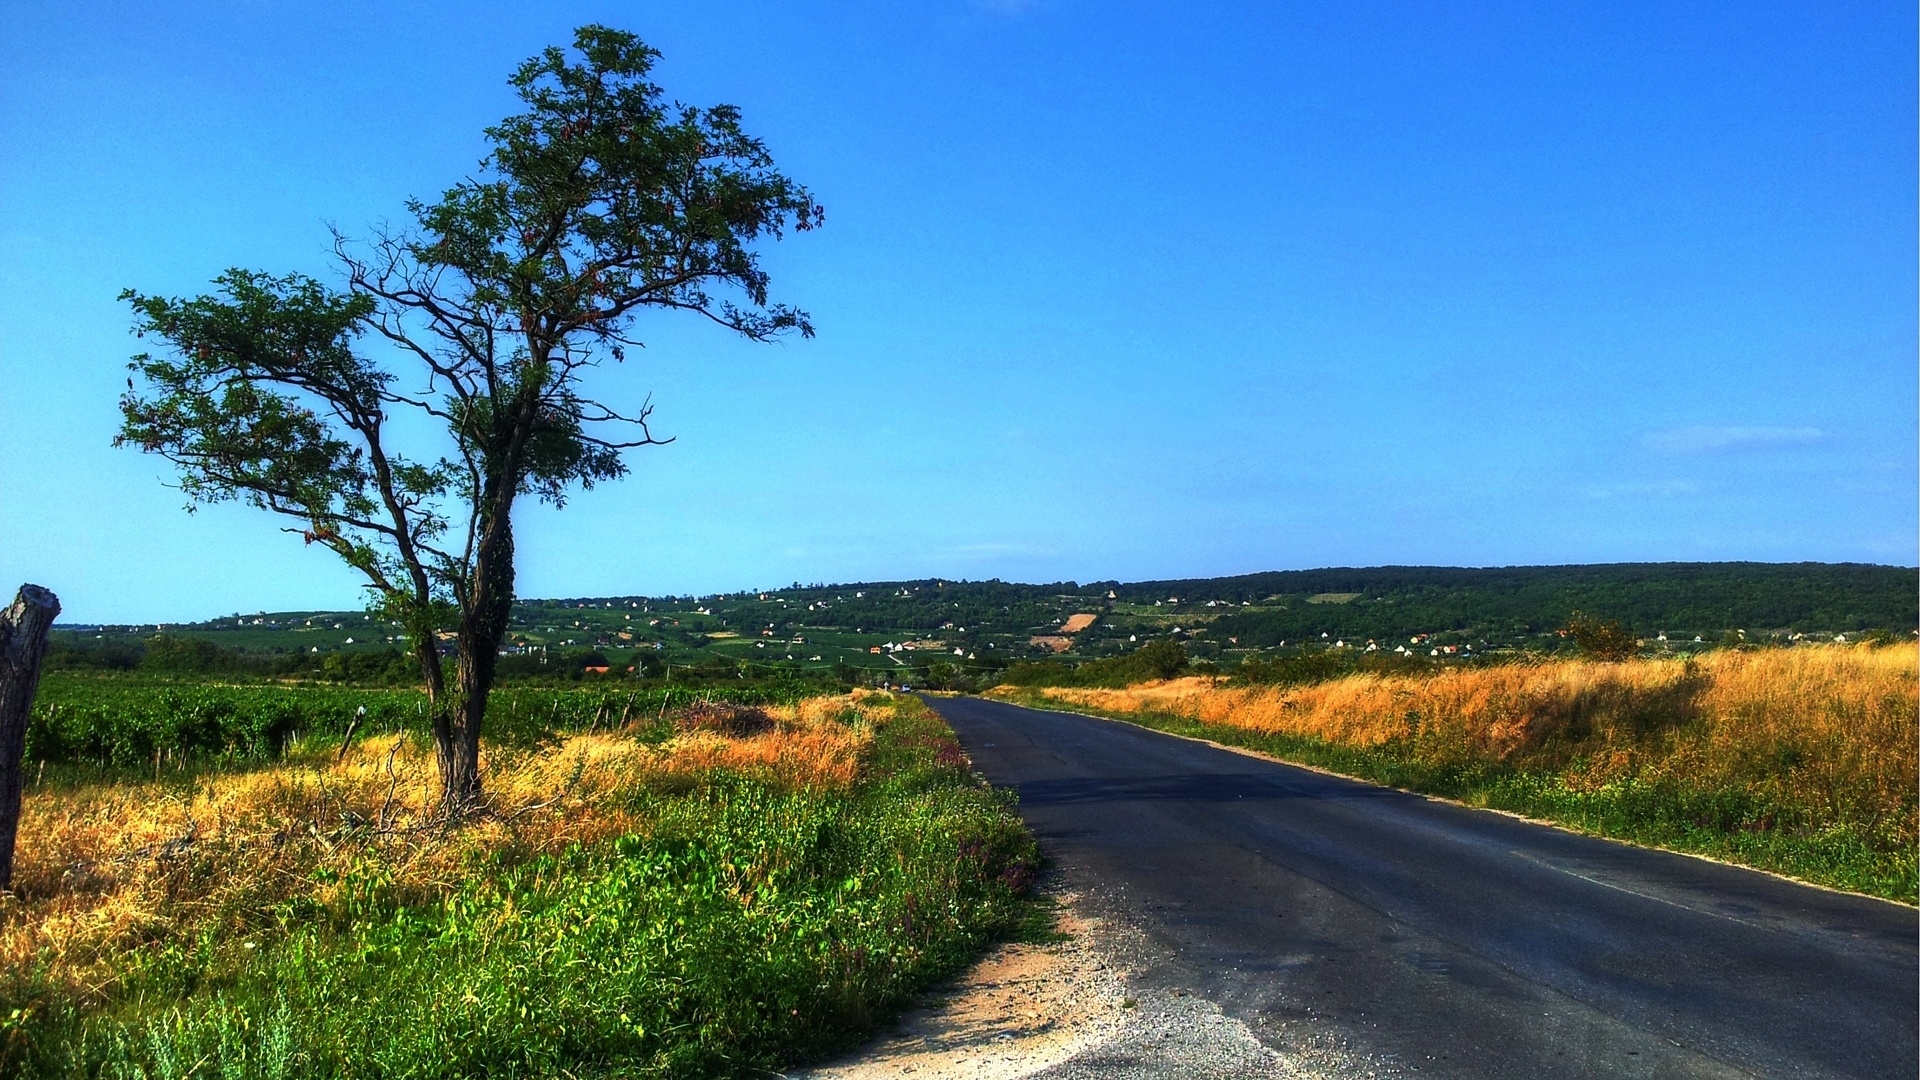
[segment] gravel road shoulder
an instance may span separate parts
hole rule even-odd
[[[846,1059],[794,1074],[797,1080],[877,1080],[910,1076],[916,1080],[1080,1080],[1084,1078],[1296,1078],[1325,1075],[1304,1070],[1261,1044],[1245,1026],[1205,1000],[1182,991],[1141,984],[1136,977],[1142,942],[1123,925],[1090,916],[1073,896],[1065,896],[1056,928],[1065,940],[1049,944],[1008,943],[995,948],[964,976],[930,994],[926,1004],[903,1015],[894,1027]]]

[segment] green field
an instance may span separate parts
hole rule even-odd
[[[43,678],[28,729],[27,764],[109,773],[147,767],[176,771],[270,762],[296,751],[302,743],[337,741],[353,726],[359,738],[425,730],[425,694],[419,690],[273,684],[231,685],[201,681],[53,672]],[[502,746],[527,746],[556,733],[633,727],[699,700],[749,705],[790,701],[803,692],[758,683],[736,687],[632,686],[587,685],[574,689],[505,687],[492,694],[487,723],[487,738]]]

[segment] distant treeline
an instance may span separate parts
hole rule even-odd
[[[132,641],[92,640],[76,632],[56,632],[51,640],[45,666],[48,671],[137,673],[144,675],[195,677],[224,676],[267,679],[308,679],[364,686],[416,686],[422,682],[416,658],[395,648],[355,651],[265,653],[227,648],[203,638],[163,634]],[[614,665],[602,651],[576,648],[537,655],[507,655],[497,661],[502,683],[549,684],[587,680],[669,680],[683,684],[732,683],[747,681],[767,683],[851,684],[857,680],[851,669],[826,673],[802,671],[789,665],[750,664],[717,655],[705,657],[697,664],[670,664],[651,655],[639,655],[631,665]],[[444,657],[451,678],[452,656]]]
[[[770,627],[783,634],[808,628],[872,629],[936,632],[948,625],[1024,629],[1055,624],[1060,614],[1062,596],[1085,597],[1090,601],[1104,599],[1108,584],[1082,586],[1076,583],[1024,584],[998,581],[959,582],[947,578],[916,581],[780,588],[777,595],[795,602],[791,610],[772,610],[756,602],[751,592],[704,599],[715,614]],[[515,625],[538,625],[580,606],[691,605],[697,598],[627,596],[520,601],[514,608]]]
[[[1114,589],[1123,600],[1228,600],[1258,604],[1257,610],[1226,613],[1212,623],[1214,634],[1238,636],[1241,646],[1267,647],[1321,633],[1383,640],[1414,633],[1542,633],[1564,626],[1576,612],[1617,623],[1645,637],[1663,632],[1718,635],[1728,629],[1822,631],[1909,630],[1920,624],[1920,572],[1907,568],[1861,564],[1661,563],[1493,568],[1401,567],[1275,572],[1228,578],[1134,583]],[[1346,603],[1305,603],[1310,596],[1359,594]]]
[[[1863,564],[1649,563],[1495,568],[1407,567],[1339,568],[1164,581],[1025,584],[940,579],[806,586],[696,598],[631,596],[522,601],[513,616],[526,637],[499,665],[509,680],[545,682],[594,678],[686,681],[805,678],[827,686],[882,681],[958,689],[989,683],[997,670],[1023,661],[1048,672],[1083,661],[1126,665],[1139,644],[1168,636],[1194,658],[1232,668],[1248,653],[1342,645],[1396,654],[1399,663],[1408,648],[1437,656],[1506,651],[1565,653],[1575,646],[1563,632],[1579,617],[1620,628],[1622,638],[1692,649],[1811,635],[1881,633],[1906,639],[1920,624],[1920,570]],[[292,625],[316,613],[298,613],[239,635],[240,618],[176,627],[160,637],[132,638],[124,631],[60,632],[52,666],[80,669],[284,677],[405,686],[418,680],[412,660],[399,649],[327,640],[318,652]],[[715,647],[726,632],[819,655],[763,662]],[[871,655],[887,641],[940,641],[940,649]],[[1077,613],[1098,616],[1091,626],[1065,636],[1062,627]],[[1070,637],[1068,653],[1050,664],[1041,657]],[[1090,668],[1085,679],[1109,680],[1108,668]]]
[[[368,684],[405,685],[420,682],[418,665],[412,658],[396,649],[325,653],[295,652],[263,653],[230,649],[203,638],[162,634],[136,640],[92,640],[76,632],[56,632],[51,639],[45,667],[55,671],[117,671],[164,675],[245,675],[265,677],[301,677]]]
[[[1204,609],[1212,637],[1236,637],[1240,646],[1265,648],[1319,634],[1387,640],[1413,634],[1450,632],[1505,637],[1553,632],[1580,611],[1649,637],[1657,633],[1718,636],[1727,631],[1909,631],[1920,625],[1920,572],[1913,568],[1849,563],[1673,562],[1483,568],[1400,566],[1279,571],[1220,578],[1027,584],[943,579],[792,587],[771,591],[795,603],[781,612],[762,605],[740,608],[782,634],[811,627],[886,628],[933,633],[955,627],[1014,632],[1049,627],[1068,609],[1098,612],[1113,605],[1163,605],[1170,611],[1232,602],[1235,610]],[[553,612],[581,605],[661,604],[676,599],[637,597],[526,601],[516,607],[516,621],[531,624]],[[710,600],[715,613],[730,609],[730,596]],[[1345,602],[1309,602],[1310,598],[1349,597]]]
[[[1193,660],[1182,645],[1162,638],[1148,643],[1129,654],[1077,663],[1060,658],[1015,663],[1000,673],[990,673],[991,684],[1031,687],[1123,688],[1147,681],[1169,679],[1189,674],[1211,675],[1234,685],[1308,685],[1362,672],[1378,674],[1420,674],[1459,664],[1388,652],[1369,653],[1351,649],[1311,649],[1267,656],[1251,655],[1227,665]]]

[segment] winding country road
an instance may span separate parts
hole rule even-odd
[[[1920,922],[1912,908],[1805,886],[1717,863],[1607,842],[1287,765],[1111,721],[974,699],[937,699],[929,702],[950,722],[983,775],[1020,793],[1020,810],[1070,888],[1145,940],[1140,984],[1204,996],[1278,1052],[1333,1074],[1472,1078],[1631,1077],[1915,1077],[1920,1070]]]

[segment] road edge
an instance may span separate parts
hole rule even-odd
[[[1123,724],[1163,736],[1201,744],[1229,752],[1445,804],[1471,811],[1489,813],[1579,836],[1638,849],[1658,851],[1766,876],[1785,882],[1839,895],[1871,900],[1920,914],[1920,903],[1909,903],[1801,879],[1780,872],[1747,865],[1702,854],[1651,844],[1638,843],[1592,832],[1570,825],[1491,807],[1477,806],[1454,799],[1390,785],[1314,765],[1293,761],[1249,748],[1236,746],[1201,737],[1169,732],[1127,719],[1067,709],[1033,709]],[[1031,709],[1035,707],[977,694],[965,695],[948,695],[948,699],[970,697],[981,700]]]

